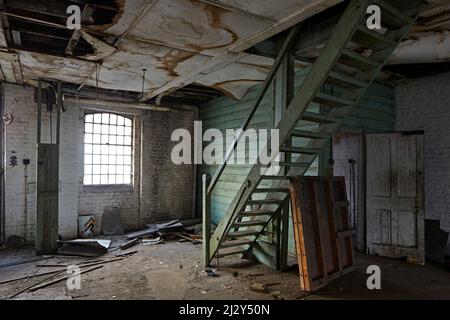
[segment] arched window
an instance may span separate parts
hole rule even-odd
[[[133,163],[132,159],[133,133],[133,123],[131,119],[112,113],[94,113],[85,115],[84,122],[84,185],[109,185],[132,184],[133,178]]]

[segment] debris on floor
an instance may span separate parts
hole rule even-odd
[[[158,238],[150,239],[142,239],[142,245],[154,245],[164,243],[164,240],[160,237],[156,237]]]
[[[201,240],[197,239],[195,239],[193,235],[186,233],[176,232],[172,232],[172,234],[184,240],[191,242],[193,244],[201,244],[202,242]]]
[[[132,241],[136,241],[136,239],[142,239],[142,245],[155,244],[163,243],[164,239],[172,239],[173,237],[180,238],[180,242],[190,242],[194,244],[200,244],[202,237],[199,233],[201,233],[201,224],[198,225],[199,219],[192,219],[190,220],[173,220],[157,222],[152,224],[147,224],[148,228],[127,234],[127,238]]]
[[[24,264],[37,261],[45,260],[50,258],[52,256],[45,256],[41,257],[36,257],[25,259],[23,259],[6,263],[0,265],[0,268],[8,267],[13,266]]]
[[[278,295],[281,293],[278,291],[273,289],[272,287],[281,284],[281,282],[272,283],[262,284],[264,283],[254,282],[256,283],[252,283],[249,288],[252,291],[262,293],[274,294]]]
[[[58,242],[63,245],[58,249],[58,254],[65,255],[72,255],[88,257],[94,257],[102,255],[106,253],[111,244],[111,240],[99,239],[77,239],[73,240],[59,241]]]
[[[141,240],[139,238],[135,238],[135,239],[129,241],[119,246],[119,247],[121,250],[125,250],[130,248],[138,244]]]
[[[220,277],[220,276],[217,272],[216,274],[216,270],[208,268],[206,270],[205,268],[205,273],[206,273],[208,277]]]

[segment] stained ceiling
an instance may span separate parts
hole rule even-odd
[[[50,0],[46,1],[28,0],[0,0],[1,25],[0,32],[0,80],[33,85],[40,78],[63,81],[75,85],[78,89],[94,87],[133,93],[135,98],[143,101],[180,98],[187,102],[200,103],[223,93],[239,100],[250,88],[264,79],[273,62],[273,56],[258,55],[252,47],[265,41],[276,39],[276,35],[294,25],[338,4],[341,0],[167,0]],[[448,1],[432,0],[430,5],[419,21],[409,39],[404,42],[393,57],[391,63],[439,62],[450,60],[449,48],[450,42],[450,5]],[[70,30],[66,28],[67,7],[73,4],[79,5],[82,11],[82,30]],[[426,49],[431,44],[435,45],[430,49]]]

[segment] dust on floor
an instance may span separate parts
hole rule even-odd
[[[402,299],[450,299],[450,273],[441,266],[430,264],[423,266],[411,265],[401,261],[356,254],[356,271],[331,283],[313,295],[300,291],[298,274],[294,267],[291,272],[277,272],[263,265],[235,257],[222,259],[215,276],[207,276],[200,262],[201,246],[186,242],[170,241],[159,245],[138,245],[128,250],[138,252],[122,260],[106,264],[101,268],[81,275],[81,290],[68,290],[65,280],[34,292],[23,292],[12,299],[194,299],[248,299],[252,300],[281,299]],[[73,264],[86,260],[86,258],[71,258],[58,256],[51,259],[14,266],[0,268],[0,282],[5,280],[33,274],[39,269],[34,265],[40,263],[54,264],[58,263]],[[0,299],[7,299],[14,294],[46,277],[46,275],[0,285]],[[365,271],[369,265],[379,265],[381,269],[382,290],[369,291],[366,284],[368,276]],[[0,250],[0,265],[19,258],[33,257],[32,248],[17,250]],[[270,284],[270,293],[256,292],[249,288]],[[56,270],[51,268],[41,268],[38,273]],[[101,258],[115,257],[109,253]]]

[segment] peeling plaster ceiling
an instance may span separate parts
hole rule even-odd
[[[8,42],[4,30],[0,28],[1,67],[0,80],[30,83],[39,78],[58,80],[82,86],[98,86],[103,89],[122,90],[141,93],[145,73],[143,101],[163,94],[192,83],[215,88],[236,99],[241,99],[250,88],[264,79],[274,59],[245,53],[243,51],[264,40],[342,1],[340,0],[167,0],[116,0],[117,12],[110,22],[106,24],[85,26],[79,34],[74,34],[93,47],[93,51],[81,55],[63,56],[29,51],[19,48],[7,48]],[[450,61],[450,3],[446,0],[430,0],[430,5],[424,13],[409,38],[405,40],[391,59],[391,63],[408,63]]]

